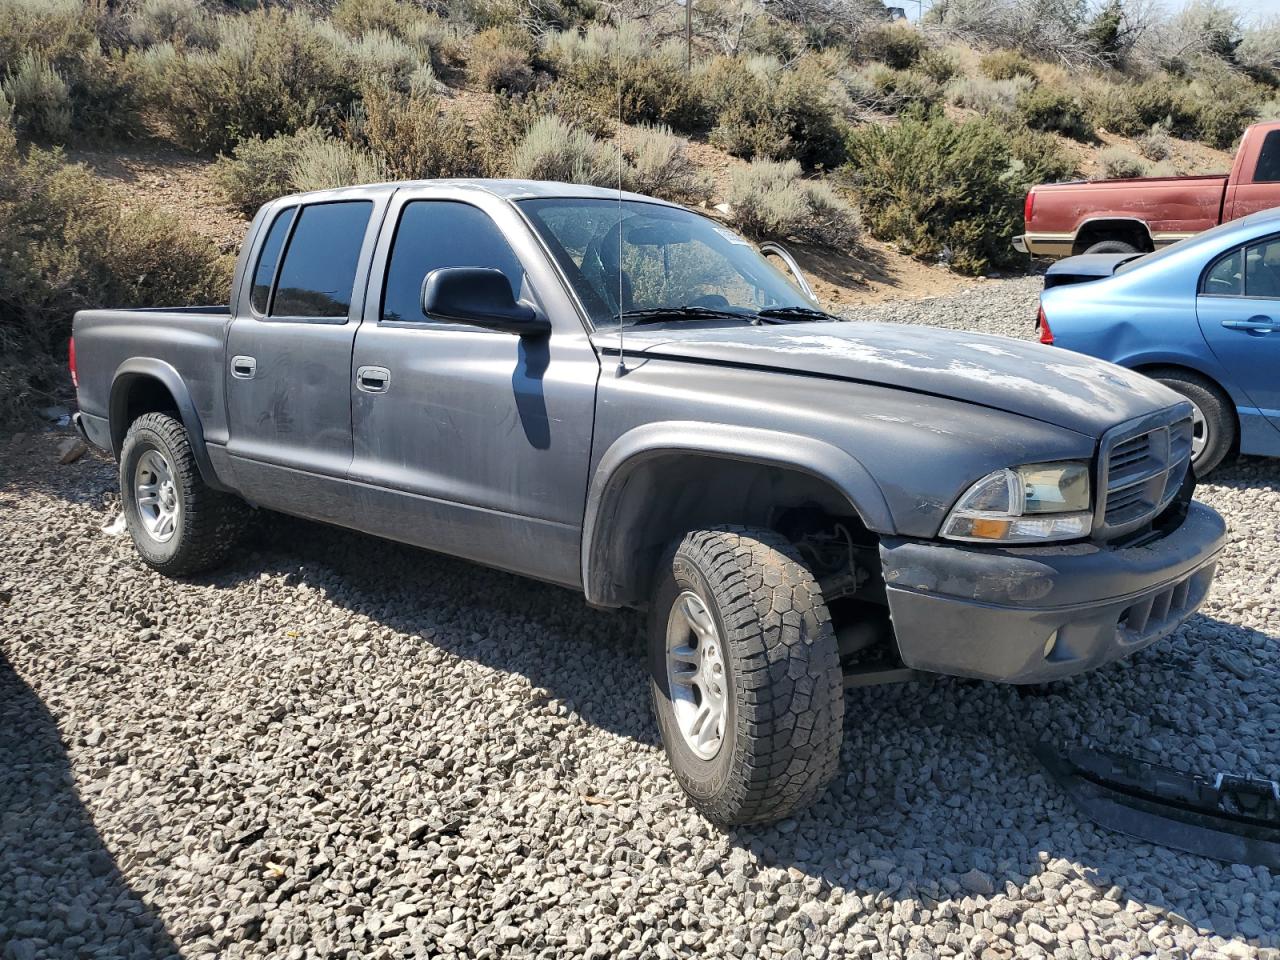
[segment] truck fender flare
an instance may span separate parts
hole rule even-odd
[[[122,362],[113,375],[109,403],[109,425],[113,455],[118,461],[128,425],[126,421],[129,387],[139,379],[149,379],[157,381],[166,388],[173,399],[188,437],[197,466],[205,483],[216,490],[228,490],[226,486],[220,482],[210,461],[199,415],[181,375],[170,364],[155,358],[135,357]]]
[[[1146,235],[1150,243],[1155,247],[1154,235],[1151,230],[1148,222],[1136,215],[1122,214],[1089,217],[1077,223],[1072,235],[1073,247],[1080,242],[1080,235],[1090,228],[1102,225],[1127,225],[1138,229]]]
[[[637,466],[654,457],[676,453],[711,456],[802,471],[824,481],[843,494],[868,529],[876,533],[893,534],[895,525],[883,492],[868,470],[851,454],[827,442],[810,437],[767,429],[691,421],[670,421],[639,426],[619,436],[600,458],[588,488],[582,543],[582,575],[587,601],[604,605],[600,588],[611,519],[620,501],[628,477]]]

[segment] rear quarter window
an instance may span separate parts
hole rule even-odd
[[[295,208],[290,207],[279,212],[274,219],[260,252],[254,275],[251,297],[253,309],[260,314],[266,314],[270,304],[270,295],[281,251],[296,212]]]

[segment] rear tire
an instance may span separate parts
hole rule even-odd
[[[1143,371],[1148,375],[1188,399],[1195,408],[1195,446],[1199,447],[1198,452],[1193,452],[1192,467],[1197,478],[1203,478],[1219,465],[1235,446],[1238,430],[1233,405],[1229,397],[1212,381],[1189,371],[1173,368],[1162,368]]]
[[[133,422],[126,435],[120,455],[120,487],[127,527],[140,556],[152,568],[169,576],[183,576],[206,570],[220,564],[231,551],[247,523],[250,508],[240,499],[207,486],[199,472],[185,428],[173,415],[148,412]]]
[[[696,808],[712,821],[723,826],[776,821],[814,802],[837,772],[843,733],[843,677],[830,615],[813,576],[790,543],[771,531],[736,526],[693,531],[671,546],[659,571],[649,627],[651,690],[657,721],[674,774]],[[699,712],[707,712],[714,731],[698,726]]]
[[[1140,252],[1138,247],[1128,242],[1116,240],[1105,240],[1094,243],[1083,251],[1084,254],[1123,254]]]

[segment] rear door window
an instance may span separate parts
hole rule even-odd
[[[1230,296],[1241,296],[1243,292],[1243,274],[1241,266],[1241,250],[1238,249],[1222,257],[1214,263],[1206,274],[1201,291],[1203,295]]]
[[[1245,295],[1249,297],[1270,298],[1280,298],[1280,238],[1274,238],[1253,245],[1247,248],[1245,254]]]
[[[278,213],[268,233],[259,255],[252,288],[251,300],[254,310],[260,314],[266,314],[269,306],[271,290],[279,260],[280,253],[296,212],[295,208],[290,207]]]
[[[275,317],[338,319],[347,317],[350,308],[360,253],[373,205],[370,200],[316,204],[303,207],[286,250],[270,312]]]

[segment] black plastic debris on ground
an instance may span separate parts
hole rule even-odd
[[[1275,781],[1223,774],[1212,778],[1182,773],[1164,765],[1080,747],[1062,751],[1042,741],[1032,747],[1037,758],[1085,815],[1101,826],[1149,842],[1224,861],[1280,870],[1280,786]]]

